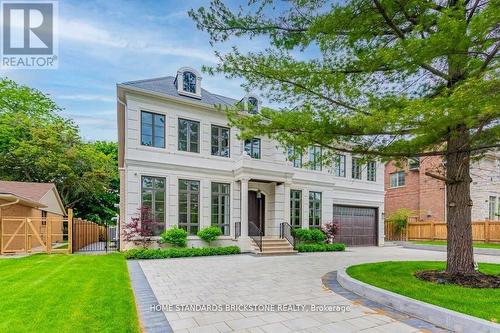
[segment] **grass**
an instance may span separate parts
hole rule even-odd
[[[479,248],[485,248],[500,249],[500,244],[498,243],[490,243],[474,242],[472,247]],[[435,240],[433,241],[414,241],[413,243],[417,244],[428,245],[442,245],[446,246],[447,242],[445,241]]]
[[[412,298],[477,317],[496,322],[500,320],[500,289],[487,289],[467,288],[454,285],[441,285],[420,280],[413,275],[415,271],[426,270],[445,270],[445,262],[433,262],[419,261],[417,262],[382,262],[352,266],[347,269],[348,275],[363,282]],[[479,270],[486,274],[500,274],[500,264],[479,263]]]
[[[73,333],[86,332],[139,332],[138,318],[125,260],[121,254],[99,255],[74,255],[55,254],[51,255],[35,255],[22,258],[0,259],[0,311],[2,319],[0,321],[0,332],[69,332]]]

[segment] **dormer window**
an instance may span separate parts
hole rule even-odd
[[[248,112],[252,114],[257,114],[258,112],[258,100],[254,97],[249,97],[248,100]]]
[[[192,68],[184,67],[180,69],[179,68],[175,81],[178,93],[185,96],[192,97],[200,99],[201,97],[201,76],[197,71]]]
[[[196,92],[196,75],[189,71],[185,71],[183,74],[183,90],[186,92],[195,94]]]

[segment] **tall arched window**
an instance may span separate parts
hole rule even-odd
[[[257,114],[258,112],[258,100],[254,97],[248,97],[248,102],[247,100],[248,108],[248,112],[252,114]]]
[[[195,94],[196,92],[196,76],[194,73],[187,71],[183,73],[183,89],[186,93],[187,92]]]

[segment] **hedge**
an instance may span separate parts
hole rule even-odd
[[[157,249],[131,249],[124,252],[125,258],[128,259],[157,259],[170,258],[191,257],[206,256],[225,255],[240,254],[240,248],[236,246],[228,246],[226,247],[213,247],[191,248],[179,248]]]
[[[295,248],[298,252],[321,252],[340,251],[344,251],[346,246],[342,243],[324,244],[306,244],[300,243],[302,244],[297,244]]]

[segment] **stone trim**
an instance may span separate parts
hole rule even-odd
[[[352,278],[346,273],[345,268],[337,272],[337,279],[342,287],[359,295],[407,314],[455,332],[461,333],[474,332],[495,333],[500,333],[500,325],[485,320],[430,304],[404,296],[379,288],[370,285]]]
[[[163,311],[151,311],[151,306],[160,304],[157,299],[138,261],[129,260],[127,263],[132,286],[143,332],[148,333],[171,333],[173,331]]]

